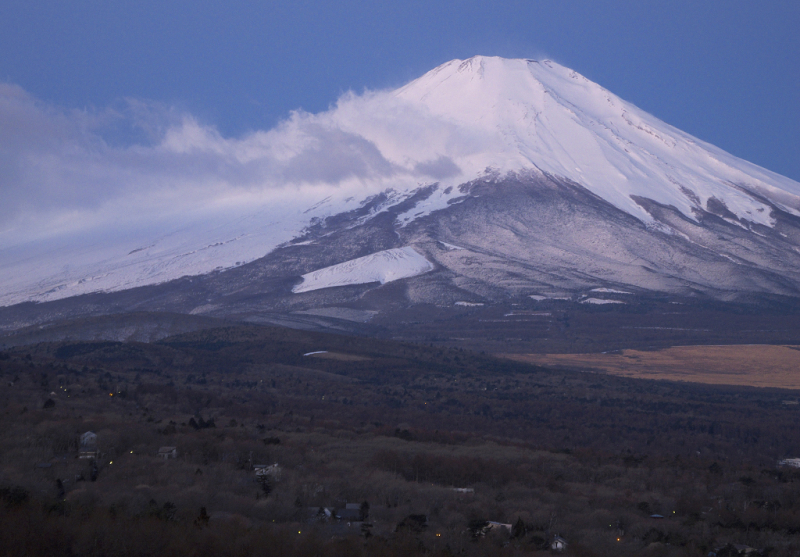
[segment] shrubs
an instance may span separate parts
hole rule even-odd
[[[0,488],[0,500],[4,501],[8,507],[14,507],[19,506],[27,502],[30,496],[30,492],[22,486],[13,486],[12,487]]]
[[[796,417],[780,404],[781,393],[636,382],[587,374],[553,373],[512,365],[459,353],[463,367],[445,366],[446,350],[409,347],[410,359],[401,350],[363,362],[300,358],[307,345],[284,343],[264,357],[263,344],[227,341],[211,350],[178,344],[138,346],[138,360],[127,360],[121,343],[83,353],[76,346],[71,369],[85,368],[75,379],[59,364],[15,357],[0,370],[15,386],[0,394],[6,417],[0,435],[4,489],[0,491],[0,539],[20,542],[7,553],[35,555],[211,554],[352,555],[494,555],[531,553],[548,548],[555,534],[563,535],[574,555],[703,555],[731,540],[778,547],[771,556],[796,555],[799,469],[774,468],[773,451],[786,456],[800,448]],[[360,527],[333,520],[312,526],[306,523],[308,507],[341,508],[362,500],[351,520],[371,524],[367,540]],[[77,459],[76,435],[90,427],[99,434],[103,454],[92,462]],[[72,380],[81,382],[47,411],[38,409],[43,394]],[[252,465],[277,462],[284,473],[279,481],[259,482]],[[489,520],[509,524],[473,541],[469,526],[485,527]],[[165,462],[154,455],[160,445],[179,446],[179,457]],[[98,388],[129,384],[125,400]]]
[[[445,486],[462,487],[484,482],[493,487],[501,487],[513,480],[519,482],[525,482],[525,473],[514,467],[492,460],[464,456],[454,457],[422,453],[411,454],[392,451],[380,451],[373,457],[371,464],[380,469],[398,474],[408,481],[439,484]]]

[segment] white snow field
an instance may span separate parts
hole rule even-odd
[[[115,229],[92,229],[56,237],[9,245],[4,244],[0,232],[0,305],[9,305],[30,300],[47,301],[99,291],[110,292],[164,282],[185,276],[199,275],[243,264],[263,256],[279,245],[296,237],[308,225],[311,218],[322,218],[359,206],[355,199],[347,200],[315,199],[321,192],[312,191],[307,200],[301,195],[272,195],[270,202],[243,204],[223,209],[186,212],[165,219],[146,219],[141,223],[123,223]]]
[[[706,208],[709,199],[716,198],[740,219],[771,226],[770,208],[748,193],[747,189],[766,197],[787,211],[800,216],[800,183],[744,161],[683,132],[632,105],[574,71],[548,60],[538,61],[477,56],[465,61],[451,60],[398,90],[395,96],[425,108],[432,118],[446,123],[424,143],[424,150],[448,154],[468,175],[492,166],[502,172],[533,168],[573,180],[609,202],[645,222],[654,220],[631,196],[641,196],[678,209],[692,220],[694,208]]]
[[[407,247],[384,250],[362,257],[324,268],[302,275],[303,282],[291,289],[295,293],[300,293],[332,287],[380,282],[381,284],[415,276],[431,271],[434,267],[427,259],[411,247]]]
[[[621,301],[615,300],[595,298],[586,298],[588,299],[581,300],[580,303],[587,304],[585,303],[597,305],[614,304],[622,304],[626,303]]]
[[[595,288],[591,289],[591,292],[603,293],[622,294],[631,294],[631,292],[613,289],[609,288],[602,287],[598,288]]]
[[[262,257],[281,244],[299,236],[310,221],[357,208],[368,197],[392,187],[394,204],[407,198],[419,187],[439,183],[435,193],[398,216],[399,227],[463,199],[459,185],[478,178],[522,171],[547,173],[571,180],[648,225],[673,232],[650,215],[635,199],[640,196],[674,208],[693,221],[697,211],[717,202],[728,208],[724,218],[748,230],[752,223],[773,227],[775,221],[765,200],[800,217],[800,183],[737,158],[664,123],[575,72],[553,62],[479,56],[448,62],[397,90],[344,95],[331,110],[318,114],[296,113],[274,129],[231,140],[197,125],[171,128],[160,145],[131,152],[146,163],[152,157],[152,170],[140,175],[114,162],[129,152],[112,152],[103,163],[105,180],[124,179],[132,188],[161,183],[162,190],[190,191],[195,177],[159,170],[162,163],[190,155],[210,169],[200,208],[160,207],[122,211],[123,218],[69,219],[69,232],[43,231],[9,222],[0,227],[0,305],[56,299],[98,291],[115,291],[215,271]],[[352,261],[305,277],[297,292],[359,282],[396,280],[424,268],[422,256],[407,247],[397,253],[391,250],[350,268]],[[79,166],[65,160],[65,188],[79,188]],[[114,206],[126,208],[126,198],[120,197]],[[447,249],[458,250],[458,245],[442,243]]]

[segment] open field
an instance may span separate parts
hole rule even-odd
[[[538,365],[589,368],[624,377],[694,382],[699,383],[794,389],[800,389],[800,346],[744,345],[727,346],[680,346],[654,351],[626,350],[610,354],[503,354],[506,358]]]

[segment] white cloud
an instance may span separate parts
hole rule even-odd
[[[111,223],[117,225],[220,204],[230,204],[232,199],[259,197],[288,188],[359,186],[367,191],[382,189],[395,180],[405,183],[428,182],[460,174],[458,166],[442,153],[430,152],[420,137],[422,114],[394,98],[391,92],[370,92],[360,96],[346,93],[329,112],[313,115],[298,110],[272,130],[258,131],[241,137],[225,138],[212,126],[205,125],[189,114],[182,114],[157,104],[128,99],[103,110],[65,110],[38,101],[16,85],[0,84],[0,181],[4,203],[0,204],[0,232],[18,239],[69,232]]]

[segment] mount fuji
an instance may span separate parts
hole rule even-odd
[[[397,90],[346,95],[329,111],[316,115],[296,114],[275,130],[237,140],[213,139],[182,129],[166,135],[159,147],[164,152],[223,158],[226,164],[263,168],[262,188],[248,194],[246,202],[204,205],[181,214],[89,226],[29,239],[13,230],[0,232],[0,325],[6,331],[66,318],[136,311],[169,312],[205,318],[281,323],[382,323],[419,307],[459,312],[513,303],[537,304],[550,300],[608,306],[629,304],[637,295],[732,301],[800,297],[800,183],[746,162],[664,123],[575,72],[554,62],[477,56],[448,62]]]

